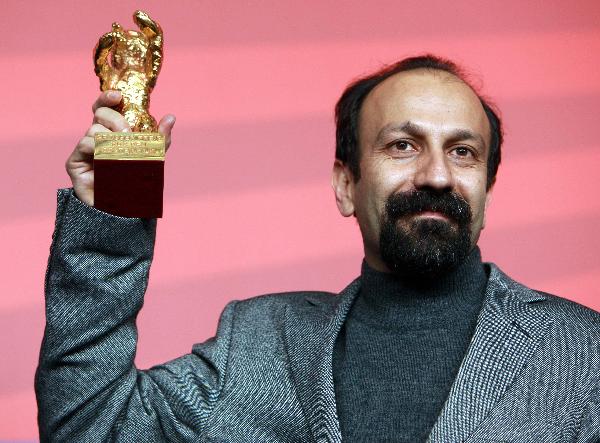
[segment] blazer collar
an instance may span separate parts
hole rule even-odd
[[[474,333],[443,408],[428,438],[427,443],[462,442],[469,438],[502,397],[534,353],[553,320],[541,310],[537,309],[534,302],[545,301],[546,297],[512,280],[493,264],[489,264],[491,268],[482,309],[479,315]]]
[[[540,340],[551,323],[551,319],[535,308],[533,302],[546,300],[544,296],[513,281],[493,264],[489,264],[490,272],[483,306],[478,318],[474,333],[448,397],[428,438],[427,443],[460,442],[468,438],[496,404],[536,349]],[[308,296],[304,305],[299,308],[286,308],[285,340],[292,376],[297,388],[298,396],[314,438],[315,442],[342,442],[336,407],[332,368],[333,351],[335,340],[360,289],[360,278],[354,281],[337,296],[326,302],[315,296]]]
[[[360,289],[360,277],[349,285],[336,297],[331,297],[331,301],[323,304],[323,300],[310,295],[306,299],[306,304],[299,309],[286,309],[285,330],[285,340],[292,376],[297,389],[298,396],[315,442],[341,442],[341,435],[336,407],[332,368],[332,360],[335,341],[350,308]]]

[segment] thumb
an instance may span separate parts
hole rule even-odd
[[[167,150],[171,142],[171,132],[176,121],[176,117],[172,114],[167,114],[161,119],[158,125],[158,132],[165,136],[165,141]]]

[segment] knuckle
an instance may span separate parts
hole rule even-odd
[[[104,99],[103,101],[105,94],[103,93],[101,93],[92,105],[92,112],[94,113],[102,106]]]
[[[93,145],[93,138],[86,136],[81,139],[76,148],[77,151],[82,152],[89,150]]]
[[[102,126],[96,123],[91,125],[86,133],[86,137],[93,137],[98,131],[99,133],[99,127],[101,127]]]
[[[73,175],[73,166],[74,168],[73,161],[73,155],[72,155],[68,157],[64,164],[66,171],[71,178]]]

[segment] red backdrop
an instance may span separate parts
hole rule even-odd
[[[2,241],[0,292],[0,440],[34,440],[37,434],[33,378],[44,324],[43,279],[54,218],[55,188],[69,186],[63,162],[91,121],[90,107],[99,90],[92,66],[92,47],[114,20],[132,28],[131,13],[142,6],[163,25],[166,44],[165,63],[152,99],[152,113],[158,117],[172,111],[178,118],[166,168],[165,218],[159,222],[156,256],[144,310],[139,318],[140,342],[137,363],[142,368],[181,355],[213,333],[219,313],[228,300],[266,292],[299,289],[339,290],[359,272],[362,255],[358,226],[338,215],[328,180],[334,152],[333,104],[349,80],[403,57],[429,51],[455,59],[472,71],[476,83],[500,106],[506,126],[506,144],[488,222],[480,243],[484,256],[524,283],[600,309],[599,270],[600,226],[598,112],[600,97],[600,4],[596,1],[371,1],[238,1],[216,2],[182,1],[23,2],[5,1],[0,12],[1,146],[2,157],[0,234]]]

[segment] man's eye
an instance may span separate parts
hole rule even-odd
[[[404,152],[412,150],[414,150],[414,148],[412,144],[406,141],[397,141],[392,144],[391,147],[392,148],[397,151]]]
[[[461,157],[466,157],[472,155],[472,153],[468,148],[464,147],[458,147],[454,149],[454,153],[457,155]]]

